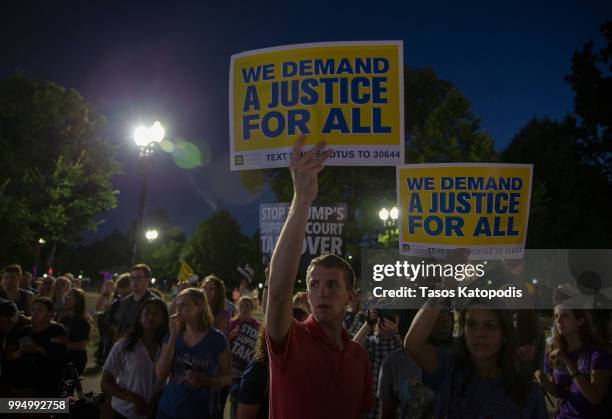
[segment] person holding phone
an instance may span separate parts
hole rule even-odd
[[[378,381],[381,365],[387,356],[403,347],[398,331],[399,313],[394,310],[383,310],[371,309],[367,311],[366,321],[353,339],[353,340],[366,348],[372,369],[373,383],[374,394],[378,393]],[[377,398],[375,407],[368,412],[367,417],[371,419],[378,419],[379,416],[380,404]]]
[[[213,318],[204,291],[193,288],[188,288],[180,292],[177,299],[177,313],[171,317],[169,336],[165,338],[160,357],[155,366],[156,377],[160,380],[169,380],[161,396],[157,412],[157,418],[187,418],[210,419],[213,411],[214,391],[231,384],[231,363],[228,345],[223,333],[212,327]]]

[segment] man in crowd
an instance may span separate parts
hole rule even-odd
[[[132,326],[141,307],[145,301],[157,297],[154,293],[149,290],[151,275],[151,270],[146,264],[136,264],[130,270],[130,284],[131,294],[124,298],[119,305],[112,320],[113,325],[115,328],[115,341],[126,334]]]
[[[12,264],[5,267],[2,271],[2,287],[0,290],[0,297],[14,302],[19,310],[23,312],[26,316],[30,315],[33,298],[33,294],[30,292],[20,288],[22,276],[22,269],[20,265],[16,264]]]
[[[308,299],[312,313],[304,323],[297,323],[292,317],[294,284],[297,274],[310,206],[317,195],[317,179],[330,152],[322,152],[325,143],[320,142],[308,152],[300,153],[305,140],[302,135],[294,146],[290,167],[294,185],[294,195],[289,214],[275,248],[270,265],[268,304],[265,318],[270,365],[270,418],[352,418],[362,417],[374,404],[371,370],[365,349],[351,340],[343,328],[344,309],[355,298],[354,291],[355,276],[349,264],[340,257],[332,255],[319,256],[312,261],[306,272]]]
[[[365,322],[359,331],[354,337],[353,340],[361,345],[366,349],[372,368],[372,376],[374,377],[373,390],[376,395],[378,388],[378,378],[381,366],[386,357],[390,354],[398,350],[403,349],[403,342],[400,338],[398,332],[398,325],[399,317],[397,311],[391,310],[382,310],[370,309]],[[369,411],[367,415],[368,419],[378,419],[380,407],[377,399],[375,408]]]
[[[22,274],[20,285],[20,288],[30,292],[33,295],[37,294],[36,293],[36,289],[32,286],[33,277],[32,273],[25,271]]]

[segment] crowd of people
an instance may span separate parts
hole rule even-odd
[[[323,142],[302,154],[303,137],[296,144],[290,166],[294,184],[294,198],[267,272],[262,301],[252,297],[244,286],[235,305],[228,298],[224,283],[218,276],[194,277],[181,284],[171,302],[150,286],[151,269],[142,263],[102,285],[95,309],[100,339],[96,356],[102,365],[101,390],[110,398],[109,418],[189,418],[220,419],[228,409],[232,419],[287,418],[548,418],[608,418],[612,407],[612,311],[576,309],[558,295],[552,314],[551,338],[547,349],[542,322],[533,309],[514,310],[476,298],[458,308],[441,298],[428,300],[419,310],[361,309],[353,267],[338,255],[322,255],[312,260],[306,272],[307,292],[294,292],[309,209],[317,194],[318,176],[328,155]],[[84,292],[71,276],[49,277],[34,280],[17,265],[4,267],[0,294],[1,358],[0,389],[5,397],[58,397],[66,364],[71,363],[81,375],[87,363],[87,348],[94,319],[86,312]],[[266,314],[262,324],[253,313],[260,310]]]

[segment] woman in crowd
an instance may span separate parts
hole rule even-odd
[[[267,419],[269,412],[269,365],[267,347],[265,336],[265,329],[262,325],[258,335],[255,352],[252,360],[246,368],[241,378],[238,400],[236,419]]]
[[[214,407],[213,391],[231,384],[230,355],[224,335],[212,326],[213,318],[204,292],[194,288],[187,288],[179,294],[177,304],[177,313],[171,317],[169,338],[163,344],[161,354],[155,366],[156,375],[159,380],[169,379],[163,391],[157,412],[157,418],[190,418],[209,419],[213,413]]]
[[[481,301],[476,299],[471,301],[460,314],[460,326],[463,331],[463,338],[451,348],[440,347],[434,348],[427,340],[438,319],[442,307],[438,301],[430,300],[419,310],[404,340],[404,347],[422,371],[423,382],[436,392],[436,417],[451,418],[530,418],[545,419],[547,415],[542,393],[526,374],[522,373],[516,358],[518,344],[510,310],[491,307],[489,300]]]
[[[53,303],[50,298],[42,297],[35,300],[32,305],[31,326],[26,327],[8,339],[6,345],[7,373],[12,387],[18,389],[14,394],[21,394],[38,397],[59,397],[58,386],[65,366],[66,334],[63,326],[53,321]]]
[[[229,323],[233,313],[233,306],[227,299],[225,285],[221,279],[214,275],[208,275],[203,282],[203,288],[207,296],[214,320],[213,326],[222,332],[228,338]],[[213,419],[222,419],[224,409],[230,390],[230,386],[221,388],[215,395],[214,406]]]
[[[251,316],[254,309],[254,303],[251,297],[247,296],[242,296],[238,302],[238,314],[230,322],[228,334],[232,357],[232,374],[231,403],[232,407],[231,414],[232,418],[236,418],[236,411],[241,377],[246,367],[252,359],[255,349],[258,332],[261,324]]]
[[[554,310],[554,320],[553,339],[551,351],[546,357],[544,367],[544,373],[540,370],[536,372],[536,378],[546,391],[559,399],[555,418],[599,418],[608,417],[609,412],[604,411],[602,403],[607,395],[610,379],[610,371],[612,367],[610,356],[604,348],[596,344],[598,340],[593,329],[589,312],[581,309],[572,309],[558,303]]]
[[[63,308],[64,298],[66,294],[71,288],[71,282],[69,278],[65,276],[59,276],[55,281],[53,293],[54,314],[54,318],[57,319],[61,318],[63,313]]]
[[[87,363],[87,347],[89,340],[91,328],[90,323],[91,319],[85,310],[85,294],[81,289],[73,288],[67,292],[64,298],[63,311],[63,316],[59,321],[65,328],[68,339],[66,347],[67,349],[67,361],[72,362],[75,366],[79,375],[82,374]]]
[[[98,329],[100,333],[100,343],[96,355],[98,365],[103,364],[113,345],[114,331],[111,326],[115,317],[122,299],[129,295],[130,291],[130,273],[124,273],[119,275],[115,283],[114,292],[110,303],[103,312],[97,313],[97,319]]]
[[[209,275],[204,279],[203,288],[210,306],[214,321],[213,322],[213,326],[225,334],[227,334],[230,318],[231,320],[231,314],[226,305],[226,290],[223,281],[215,275]]]
[[[169,326],[168,312],[165,303],[158,299],[151,299],[146,301],[142,307],[137,320],[126,336],[117,342],[112,349],[104,364],[101,387],[105,393],[112,396],[111,405],[116,419],[130,418],[141,419],[151,417],[155,410],[156,401],[163,387],[163,383],[156,378],[155,369],[155,363],[159,357],[161,347],[164,337],[168,334]]]

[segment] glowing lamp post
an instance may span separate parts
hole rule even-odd
[[[159,121],[155,121],[150,127],[140,126],[135,129],[133,135],[133,140],[140,150],[140,155],[138,169],[141,179],[141,185],[138,204],[137,215],[137,219],[132,259],[133,265],[140,257],[139,250],[139,243],[143,234],[143,222],[144,210],[146,202],[147,185],[148,173],[151,162],[150,158],[153,154],[155,149],[155,144],[159,144],[163,141],[165,134],[165,129]]]
[[[391,240],[392,228],[395,228],[399,214],[398,208],[394,206],[389,210],[383,207],[379,212],[378,215],[384,226],[386,228],[389,242],[390,244]]]
[[[159,235],[158,231],[153,229],[154,230],[148,230],[145,234],[146,239],[150,242],[151,242],[155,241],[158,237]]]

